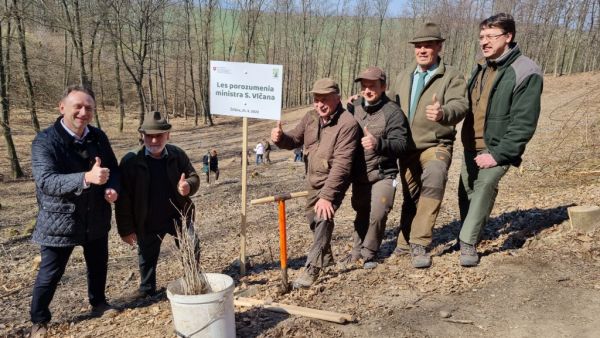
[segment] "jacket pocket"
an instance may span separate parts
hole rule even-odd
[[[41,221],[46,234],[52,236],[72,236],[76,235],[77,230],[76,228],[75,205],[70,203],[60,203],[46,202],[42,204],[42,209],[38,218],[38,225]]]

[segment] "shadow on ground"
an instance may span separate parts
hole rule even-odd
[[[527,239],[533,237],[543,230],[560,224],[568,219],[567,208],[575,204],[571,204],[545,209],[534,208],[526,210],[517,210],[504,213],[489,220],[483,231],[481,241],[493,241],[504,235],[507,235],[506,239],[499,245],[488,248],[480,254],[484,256],[498,252],[522,248]],[[433,240],[430,246],[433,250],[432,254],[437,255],[441,255],[458,250],[457,239],[460,232],[461,223],[458,219],[433,229]],[[391,255],[396,245],[397,238],[400,228],[395,227],[386,231],[385,237],[380,250],[380,257],[385,258]]]

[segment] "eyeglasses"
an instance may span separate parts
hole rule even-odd
[[[492,41],[498,39],[499,37],[507,34],[505,31],[504,33],[493,35],[487,34],[489,35],[480,35],[478,38],[480,42],[487,40],[488,41]]]

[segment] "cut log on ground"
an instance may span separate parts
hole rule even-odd
[[[575,206],[567,208],[572,230],[573,229],[583,232],[588,232],[600,226],[600,207],[596,206]]]
[[[298,315],[342,324],[355,321],[354,317],[348,314],[339,313],[291,305],[272,302],[267,302],[267,301],[241,297],[234,298],[234,305],[244,307],[249,307],[258,306],[270,311],[282,313]]]

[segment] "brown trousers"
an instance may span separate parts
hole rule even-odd
[[[308,192],[306,209],[305,214],[310,228],[313,233],[313,242],[308,252],[305,266],[312,266],[320,268],[326,267],[334,264],[333,254],[331,248],[331,240],[334,227],[334,219],[327,220],[316,216],[314,209],[315,205],[319,199],[319,194],[320,190],[309,189]],[[334,210],[337,211],[342,201],[332,201]]]
[[[423,150],[412,152],[400,160],[400,170],[403,192],[403,202],[400,223],[401,232],[398,236],[397,246],[409,250],[409,243],[427,246],[432,242],[432,233],[442,202],[452,155],[451,148],[442,145]]]
[[[393,178],[386,178],[373,183],[359,184],[353,183],[352,188],[352,206],[356,213],[354,224],[355,230],[353,236],[354,244],[351,255],[355,258],[361,258],[366,261],[375,258],[383,239],[388,215],[393,206],[396,188],[395,183]]]

